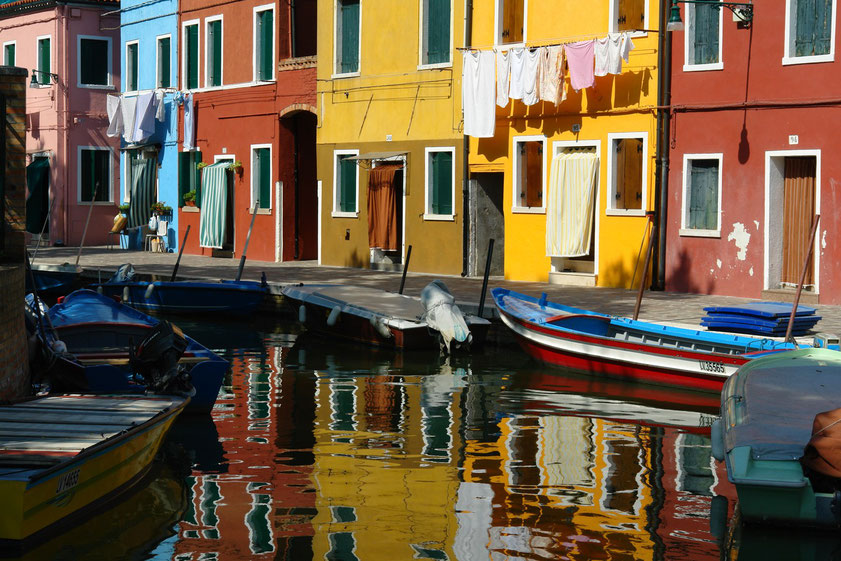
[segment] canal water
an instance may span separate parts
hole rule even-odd
[[[395,353],[338,344],[298,333],[295,325],[209,324],[177,320],[185,331],[229,360],[233,366],[212,415],[179,418],[147,483],[117,505],[28,553],[28,559],[285,560],[371,561],[430,560],[537,560],[654,559],[677,560],[838,558],[839,539],[742,528],[732,520],[736,495],[722,466],[710,458],[709,425],[719,409],[717,396],[612,382],[537,365],[517,348],[491,349],[476,355],[444,359],[436,353]]]

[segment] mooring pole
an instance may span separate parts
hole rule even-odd
[[[190,229],[190,225],[188,224],[180,247],[175,265],[172,274],[170,281],[173,282],[175,281],[180,262],[181,257],[183,252]]]
[[[241,257],[236,278],[235,281],[240,281],[246,258],[246,254],[248,247],[253,227],[257,209],[259,204],[259,199],[257,199],[254,204],[252,211],[252,217],[249,229],[247,235],[246,240]]]
[[[786,342],[796,343],[792,335],[793,325],[801,293],[812,255],[814,246],[814,240],[820,218],[820,214],[815,214],[813,220],[807,254],[805,258],[801,275],[798,285],[794,301],[790,315],[785,338]]]
[[[403,293],[407,271],[409,266],[410,256],[411,258],[412,245],[409,245],[407,249],[406,260],[403,269],[399,292],[397,293],[401,294]]]
[[[641,275],[641,279],[633,315],[633,320],[637,320],[638,318],[641,305],[641,302],[648,276],[650,263],[653,249],[654,235],[656,228],[656,224],[654,221],[654,212],[650,211],[646,213],[651,224],[649,241],[643,268]]]
[[[481,293],[477,317],[483,317],[483,312],[489,276],[495,240],[492,238],[489,240],[488,249]]]

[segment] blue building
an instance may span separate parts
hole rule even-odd
[[[122,0],[120,8],[122,88],[120,106],[123,117],[120,165],[121,201],[130,204],[128,234],[121,244],[128,249],[142,249],[148,245],[145,234],[149,233],[150,205],[154,202],[160,202],[174,210],[157,218],[166,222],[158,231],[162,236],[163,250],[178,251],[178,207],[183,204],[179,194],[178,111],[176,91],[178,80],[178,0]]]

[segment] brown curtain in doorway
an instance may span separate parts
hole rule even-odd
[[[367,202],[369,247],[387,250],[397,250],[398,233],[397,228],[397,189],[394,183],[396,172],[402,168],[402,165],[380,165],[370,170],[368,184],[368,197]]]
[[[811,227],[815,211],[815,195],[816,159],[812,157],[786,157],[785,162],[783,226],[783,250],[781,282],[794,285],[799,283],[808,249]],[[810,259],[803,285],[814,285],[814,273],[813,269],[814,255]]]

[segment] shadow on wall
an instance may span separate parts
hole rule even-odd
[[[369,268],[370,264],[370,256],[366,253],[361,256],[359,250],[355,250],[349,257],[347,257],[343,266],[347,267],[360,268]]]
[[[678,255],[675,261],[676,265],[667,269],[667,278],[666,280],[667,290],[672,291],[696,294],[710,294],[714,293],[716,286],[715,280],[712,275],[699,275],[698,271],[692,268],[692,263],[687,250],[682,250]],[[694,282],[701,276],[706,281],[704,285]]]

